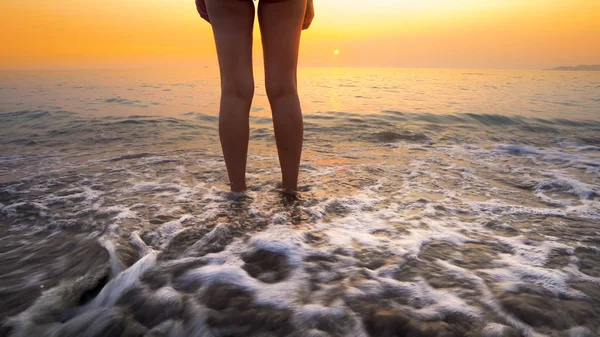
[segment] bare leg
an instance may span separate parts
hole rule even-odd
[[[297,88],[297,67],[299,46],[302,26],[304,21],[307,0],[288,0],[279,2],[269,2],[263,1],[259,3],[258,13],[264,51],[266,89],[273,114],[273,119],[277,146],[282,173],[283,189],[288,192],[293,192],[297,191],[298,176],[303,140],[303,128],[302,113]]]
[[[254,91],[254,83],[252,65],[252,35],[255,9],[252,1],[234,0],[206,0],[207,9],[213,29],[217,49],[221,79],[221,97],[219,119],[219,132],[221,144],[231,185],[231,190],[235,192],[241,192],[246,190],[245,174],[246,169],[249,135],[249,113]]]

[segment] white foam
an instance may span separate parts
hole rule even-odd
[[[133,286],[138,283],[139,277],[146,271],[153,267],[156,263],[157,252],[153,251],[139,260],[133,265],[117,275],[116,277],[109,281],[94,300],[85,306],[85,310],[90,310],[105,307],[110,307],[114,306],[122,295]]]
[[[371,234],[375,229],[387,229],[385,222],[370,213],[362,213],[335,220],[331,223],[326,223],[315,226],[326,234],[330,245],[338,247],[349,247],[355,242],[363,246],[375,247],[385,243],[389,240],[383,237],[379,237]]]
[[[584,327],[574,327],[569,329],[568,334],[569,337],[591,337],[592,335],[591,331],[588,328]]]
[[[552,208],[540,208],[505,204],[501,202],[491,200],[487,202],[480,202],[474,201],[467,204],[471,208],[471,212],[476,214],[485,213],[512,215],[542,215],[564,217],[569,214],[564,210]]]
[[[307,277],[296,270],[284,280],[277,283],[269,284],[261,282],[249,276],[242,268],[234,266],[214,265],[209,265],[186,272],[181,278],[185,282],[192,282],[198,279],[204,288],[219,284],[227,284],[232,285],[249,292],[255,296],[255,302],[259,304],[266,304],[274,306],[278,308],[294,308],[300,301],[300,295],[303,291],[309,287]]]
[[[544,335],[535,332],[531,327],[510,314],[506,313],[503,308],[498,302],[493,294],[489,289],[485,281],[474,273],[468,270],[451,264],[446,261],[438,260],[437,264],[445,268],[447,272],[451,273],[452,277],[466,280],[472,282],[481,293],[481,300],[492,310],[506,321],[511,326],[521,333],[524,337],[544,337]]]
[[[138,217],[138,213],[125,206],[121,205],[113,205],[115,206],[102,207],[98,206],[96,210],[97,214],[110,216],[114,220],[112,225],[113,229],[120,223],[124,220],[129,219],[135,219]],[[84,212],[88,210],[84,210]]]
[[[194,222],[195,218],[189,214],[183,214],[179,219],[167,222],[161,225],[155,232],[158,236],[162,243],[163,248],[167,246],[169,240],[184,229],[184,225],[187,223]]]
[[[135,231],[131,233],[130,238],[130,242],[135,249],[139,256],[144,256],[152,252],[152,249],[146,245],[144,241],[140,238],[139,233]]]
[[[140,183],[136,183],[132,186],[124,189],[124,191],[129,193],[144,192],[169,191],[178,192],[180,191],[180,186],[176,184],[168,183],[165,184],[156,182],[142,182]]]
[[[34,209],[38,210],[39,214],[43,216],[45,214],[44,211],[49,209],[44,205],[37,202],[19,202],[5,206],[0,204],[0,212],[4,214],[8,218],[16,218],[19,214],[17,208],[27,205],[33,206]]]
[[[271,218],[271,222],[275,224],[282,224],[289,223],[290,221],[290,217],[288,214],[280,213],[276,213],[278,214],[274,214]]]
[[[464,227],[459,222],[445,223],[441,221],[429,220],[425,220],[423,223],[427,225],[430,229],[410,229],[408,235],[398,240],[399,245],[405,249],[408,255],[415,257],[419,254],[422,247],[428,243],[436,241],[451,243],[456,245],[460,245],[473,240],[458,231]],[[458,226],[452,229],[454,223]]]
[[[593,186],[584,183],[574,179],[566,178],[558,178],[556,179],[546,180],[539,182],[536,188],[536,192],[539,194],[544,194],[546,190],[563,189],[568,192],[585,200],[591,199],[593,197],[597,194]]]
[[[204,203],[206,203],[202,208],[201,216],[199,218],[200,221],[212,221],[216,220],[219,214],[221,213],[222,207],[231,204],[232,200],[227,200],[226,195],[227,197],[228,192],[214,187],[212,187],[205,191],[201,198]],[[249,193],[250,197],[253,194]]]
[[[298,267],[306,254],[306,246],[302,240],[302,233],[296,232],[292,232],[282,227],[281,229],[272,231],[266,231],[253,236],[248,243],[250,247],[255,250],[260,249],[286,256],[288,264],[292,267]]]
[[[576,149],[579,151],[600,151],[600,147],[596,146],[583,146]]]
[[[98,240],[99,244],[105,248],[109,254],[109,262],[111,269],[111,275],[114,277],[120,273],[128,267],[125,264],[120,258],[116,250],[115,244],[109,237],[103,236]]]
[[[305,329],[316,329],[318,320],[324,318],[328,320],[345,322],[344,331],[346,336],[361,337],[368,337],[359,319],[352,314],[352,312],[345,308],[339,307],[330,307],[314,304],[307,304],[309,305],[300,306],[295,309],[292,319],[294,326],[301,327]]]
[[[344,211],[352,212],[371,211],[373,210],[380,200],[380,198],[372,197],[373,191],[362,191],[364,192],[352,197],[334,198],[327,199],[323,202],[309,208],[307,211],[319,218],[323,218],[326,213],[326,209],[329,207],[340,207]]]
[[[101,200],[103,193],[97,190],[94,190],[87,186],[82,186],[81,188],[73,189],[66,190],[65,192],[72,192],[74,193],[62,196],[57,196],[51,195],[43,200],[46,204],[65,203],[69,201],[84,199],[85,203],[90,204],[95,204]]]
[[[543,266],[547,263],[549,254],[554,250],[561,249],[572,251],[572,247],[553,240],[541,242],[531,240],[524,236],[508,237],[503,237],[501,236],[496,238],[497,241],[511,248],[515,252],[512,258],[516,263],[538,267]]]
[[[482,333],[482,337],[502,337],[506,336],[509,327],[506,326],[501,324],[495,323],[488,323],[482,330],[481,335]]]
[[[217,242],[227,239],[228,236],[232,236],[232,234],[228,224],[219,223],[208,233],[205,235],[193,245],[187,249],[183,256],[187,256],[185,257],[195,256],[197,251],[210,244],[210,243]]]
[[[507,291],[516,291],[518,286],[523,285],[534,285],[555,296],[560,296],[571,299],[583,299],[587,296],[580,291],[572,288],[568,285],[569,273],[559,270],[555,270],[514,263],[512,260],[512,255],[500,255],[501,261],[508,266],[504,268],[482,270],[482,272],[492,276],[493,280],[500,285]]]
[[[596,167],[600,166],[600,161],[590,159],[579,154],[569,153],[554,150],[550,150],[535,149],[531,147],[518,145],[499,145],[498,148],[512,154],[533,155],[537,158],[547,162],[561,162],[573,164],[582,164],[585,166],[591,166]]]
[[[420,279],[415,282],[401,282],[394,279],[380,277],[376,279],[381,283],[386,292],[392,292],[407,299],[408,303],[412,308],[411,313],[420,319],[425,320],[443,320],[448,314],[457,313],[470,317],[478,318],[482,313],[478,308],[471,306],[450,290],[443,290],[432,288],[425,280]]]

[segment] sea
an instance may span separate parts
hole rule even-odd
[[[420,336],[453,337],[585,337],[600,336],[600,72],[503,70],[334,68],[300,68],[298,82],[304,117],[305,137],[300,176],[300,200],[281,199],[280,174],[263,71],[256,69],[256,93],[250,113],[250,149],[247,172],[249,191],[245,197],[230,194],[217,131],[220,84],[218,68],[191,69],[155,69],[16,71],[0,71],[0,336],[20,337],[177,336],[234,337]]]

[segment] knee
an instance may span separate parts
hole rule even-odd
[[[252,101],[254,93],[254,80],[251,78],[246,79],[238,78],[223,78],[221,88],[222,86],[222,95],[224,96],[235,97],[243,100],[248,102]]]
[[[285,77],[274,76],[272,77],[267,77],[265,83],[266,90],[269,100],[275,100],[279,98],[291,95],[297,95],[297,86],[295,78],[291,76]]]

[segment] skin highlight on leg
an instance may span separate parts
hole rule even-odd
[[[302,113],[297,88],[297,67],[300,38],[306,10],[307,0],[288,0],[275,2],[259,2],[258,14],[264,53],[266,90],[273,114],[273,120],[278,153],[282,172],[282,186],[285,192],[293,192],[297,191],[299,167],[301,158],[303,139],[303,126]]]
[[[245,174],[247,160],[249,136],[249,114],[254,92],[254,84],[252,64],[252,35],[255,11],[252,1],[234,0],[206,0],[206,6],[215,37],[221,77],[221,95],[219,117],[219,135],[224,157],[231,186],[231,192],[242,192],[246,190]]]

